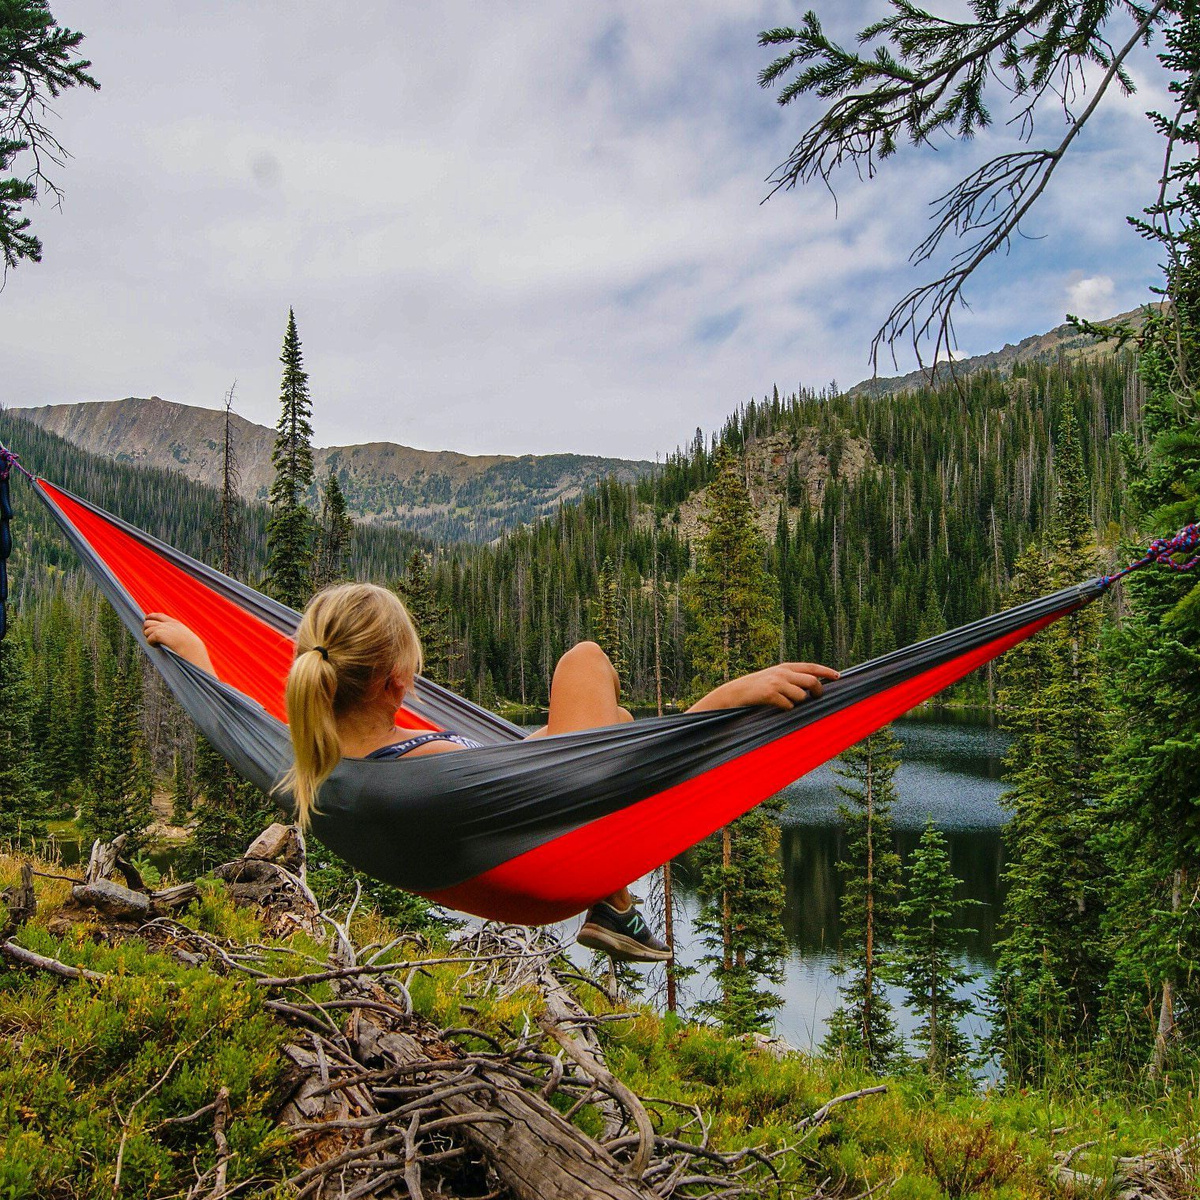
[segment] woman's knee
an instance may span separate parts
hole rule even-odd
[[[551,733],[606,725],[625,720],[617,708],[620,684],[616,671],[604,650],[595,641],[585,641],[575,645],[559,659],[552,682],[549,729]]]
[[[577,643],[563,654],[559,660],[559,665],[579,663],[599,665],[603,663],[611,666],[611,661],[601,646],[596,641],[582,641]]]
[[[582,641],[575,645],[561,656],[556,667],[555,678],[561,673],[584,674],[597,678],[617,680],[616,670],[608,656],[600,645],[593,641]]]

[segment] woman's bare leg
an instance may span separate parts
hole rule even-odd
[[[619,705],[619,677],[609,658],[596,642],[581,642],[565,653],[557,664],[552,681],[548,724],[530,737],[540,737],[604,727],[632,721],[632,713]],[[627,887],[623,888],[603,899],[620,911],[628,909],[633,899]]]

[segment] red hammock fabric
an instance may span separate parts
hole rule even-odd
[[[745,795],[767,798],[1057,619],[1046,616],[925,672],[686,781],[546,843],[456,887],[429,894],[440,903],[474,913],[486,909],[513,914],[505,919],[534,924],[560,920],[564,908],[576,912],[690,848],[696,842],[695,829],[716,830],[747,810]]]
[[[294,655],[295,641],[169,560],[89,506],[83,505],[68,493],[41,479],[37,485],[112,571],[141,613],[165,612],[189,627],[205,642],[219,679],[260,704],[273,716],[285,723],[284,688]],[[433,729],[435,724],[405,708],[400,715],[405,727]]]

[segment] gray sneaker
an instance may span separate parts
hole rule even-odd
[[[659,962],[671,959],[671,950],[651,930],[634,906],[622,913],[606,902],[597,902],[588,912],[577,937],[578,944],[607,954],[620,961],[643,962]]]

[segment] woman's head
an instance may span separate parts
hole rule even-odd
[[[362,710],[377,700],[397,674],[408,686],[421,668],[421,647],[413,623],[401,601],[388,589],[368,584],[342,584],[321,591],[309,604],[298,628],[295,658],[287,680],[285,700],[296,763],[280,785],[294,795],[299,823],[305,828],[316,803],[316,792],[341,758],[336,719]]]

